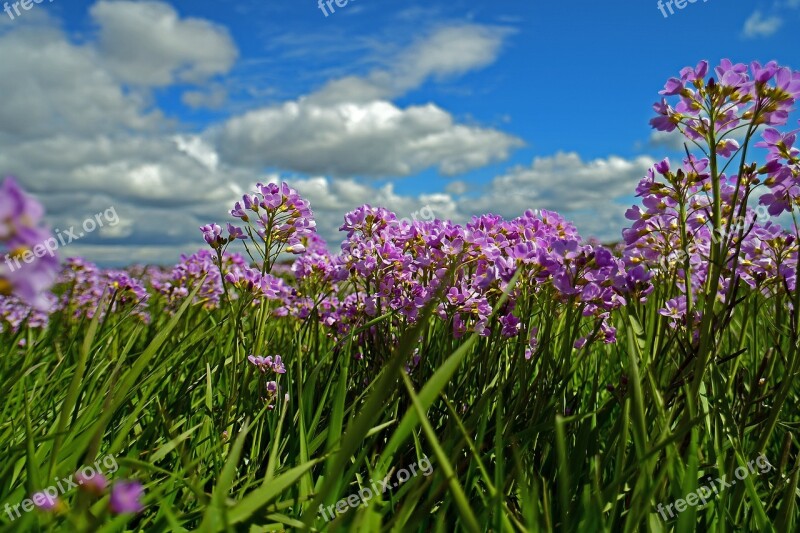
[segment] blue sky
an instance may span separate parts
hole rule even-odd
[[[554,209],[576,222],[584,236],[618,237],[635,183],[654,160],[676,152],[676,139],[654,136],[648,124],[657,93],[667,78],[702,59],[775,60],[798,69],[800,60],[795,29],[800,21],[800,0],[756,1],[697,0],[665,18],[655,1],[619,2],[415,1],[354,0],[325,17],[314,0],[148,2],[58,0],[37,4],[13,19],[0,12],[0,94],[6,95],[0,111],[0,173],[16,175],[47,204],[53,226],[67,227],[114,205],[123,223],[89,235],[64,253],[85,255],[102,263],[169,262],[201,246],[197,225],[227,219],[228,204],[258,181],[286,179],[311,199],[323,234],[334,242],[341,215],[363,203],[386,205],[405,217],[427,205],[440,217],[461,220],[489,210],[512,218],[528,208]]]

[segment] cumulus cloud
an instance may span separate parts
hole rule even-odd
[[[365,102],[396,97],[418,87],[430,79],[440,80],[478,70],[492,64],[497,59],[506,38],[512,32],[508,28],[471,24],[440,27],[419,38],[391,59],[389,68],[375,69],[364,77],[350,76],[331,81],[309,97],[314,103],[325,104],[345,102]]]
[[[405,176],[434,166],[446,175],[453,175],[506,158],[512,149],[522,144],[520,140],[495,130],[456,124],[450,114],[432,104],[401,109],[389,102],[379,101],[362,104],[345,103],[336,105],[320,106],[304,99],[274,107],[253,111],[228,121],[217,136],[223,157],[235,164],[280,167],[311,174],[330,174],[336,176]]]
[[[203,139],[198,136],[177,135],[173,138],[179,151],[183,152],[202,164],[210,171],[215,172],[219,166],[219,157],[213,147],[206,143]]]
[[[429,168],[437,168],[442,174],[453,175],[506,159],[513,149],[522,146],[522,141],[497,130],[457,124],[451,115],[433,104],[400,108],[387,99],[402,95],[431,79],[443,79],[485,67],[495,61],[510,30],[503,28],[470,24],[436,28],[390,58],[390,68],[375,69],[365,76],[348,76],[331,81],[315,92],[300,99],[252,111],[231,119],[215,132],[222,156],[232,164],[282,168],[303,173],[369,177],[404,176]]]
[[[491,65],[501,52],[509,30],[472,24],[436,28],[386,59],[385,65],[362,76],[339,77],[309,95],[246,111],[201,128],[168,119],[158,106],[152,90],[180,84],[182,103],[194,108],[221,108],[227,100],[225,76],[238,57],[236,48],[226,29],[204,20],[183,17],[164,2],[100,1],[89,11],[97,26],[97,38],[76,39],[53,21],[20,22],[0,33],[0,93],[5,97],[0,112],[0,171],[15,174],[45,202],[53,226],[65,229],[113,206],[121,219],[118,226],[93,233],[62,252],[112,264],[137,262],[168,263],[203,246],[197,227],[212,221],[225,221],[231,203],[259,182],[285,179],[310,199],[322,234],[335,245],[343,215],[363,203],[388,207],[407,219],[427,207],[439,218],[465,222],[472,215],[490,211],[513,217],[532,207],[556,209],[586,220],[580,227],[585,234],[600,234],[617,223],[611,204],[628,194],[647,166],[646,161],[615,158],[585,162],[575,153],[536,159],[530,166],[514,168],[480,189],[470,181],[444,181],[440,193],[400,194],[391,181],[376,185],[372,178],[408,176],[429,168],[450,176],[504,160],[523,141],[501,131],[472,124],[462,124],[435,103],[401,106],[392,100],[426,83],[456,76]],[[210,79],[200,88],[182,86]],[[598,216],[587,215],[594,208],[602,213]]]
[[[78,190],[105,194],[144,203],[178,206],[209,200],[231,197],[226,182],[245,176],[254,177],[253,172],[228,167],[216,168],[214,153],[203,153],[203,145],[189,139],[155,135],[149,136],[119,134],[115,136],[98,135],[81,137],[57,136],[16,144],[0,151],[0,168],[23,177],[33,177],[33,190],[64,192]]]
[[[140,94],[124,91],[108,71],[97,65],[97,53],[92,47],[75,45],[58,29],[45,25],[28,26],[21,23],[19,27],[0,35],[0,47],[3,51],[3,58],[0,62],[0,92],[3,96],[3,104],[0,108],[0,138],[24,139],[61,133],[86,134],[124,130],[151,130],[162,122],[160,112],[149,110],[147,98]]]
[[[449,182],[445,188],[445,192],[456,195],[463,194],[469,190],[468,184],[463,181],[458,180],[454,180]]]
[[[194,18],[181,18],[173,7],[161,2],[106,1],[102,0],[92,6],[90,13],[99,26],[99,47],[101,58],[118,78],[129,84],[151,86],[167,86],[176,81],[199,83],[215,75],[228,72],[238,55],[237,49],[226,29],[208,21]]]
[[[654,163],[651,158],[643,156],[630,160],[614,156],[589,161],[585,161],[576,153],[562,153],[547,157],[536,157],[529,166],[520,166],[513,168],[507,173],[494,179],[487,189],[473,199],[465,198],[461,200],[461,211],[475,214],[491,212],[507,217],[514,217],[529,209],[544,209],[557,211],[577,224],[584,237],[595,236],[605,239],[618,239],[620,231],[625,225],[624,208],[635,203],[631,196],[636,185]]]
[[[459,218],[457,201],[449,194],[400,195],[391,183],[376,187],[352,176],[407,175],[432,166],[444,174],[453,174],[501,160],[521,141],[496,130],[458,124],[450,114],[433,104],[401,108],[387,100],[322,103],[312,95],[267,108],[253,110],[199,132],[164,116],[151,93],[153,88],[201,79],[228,71],[237,53],[225,30],[204,21],[181,18],[170,5],[154,2],[99,2],[90,11],[98,26],[98,41],[86,40],[79,43],[48,17],[30,18],[0,33],[4,59],[0,64],[0,88],[7,104],[0,108],[0,170],[20,176],[27,188],[40,195],[55,227],[67,228],[113,206],[119,215],[120,225],[92,233],[63,252],[69,255],[85,254],[104,263],[167,262],[202,245],[197,226],[224,218],[231,203],[258,181],[279,180],[279,174],[262,175],[257,167],[275,167],[312,199],[324,235],[335,243],[343,214],[365,202],[385,205],[408,217],[428,205],[442,218]],[[451,33],[441,29],[399,55],[408,64],[390,72],[406,89],[431,77],[452,76],[492,61],[500,44],[491,31],[461,27]],[[223,82],[183,91],[182,102],[192,107],[220,107],[228,96]],[[414,62],[415,54],[431,54],[429,42],[439,42],[449,34],[464,57],[442,55]],[[330,176],[309,178],[294,173]]]

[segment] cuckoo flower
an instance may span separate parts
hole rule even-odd
[[[55,512],[64,506],[60,501],[57,496],[54,496],[45,491],[41,491],[33,494],[31,498],[36,508],[45,512]]]
[[[25,193],[15,179],[8,177],[0,187],[0,297],[12,295],[34,309],[42,311],[50,310],[51,301],[48,295],[48,291],[55,281],[59,267],[55,254],[48,251],[58,245],[43,222],[44,210],[40,203]]]
[[[108,479],[102,474],[98,472],[92,472],[92,476],[85,475],[82,471],[77,471],[74,476],[75,480],[81,489],[96,496],[100,496],[104,494],[108,487]]]
[[[725,59],[713,70],[711,78],[706,63],[681,71],[681,77],[669,79],[661,93],[666,98],[654,107],[658,116],[651,121],[654,128],[664,131],[678,129],[689,139],[699,142],[706,158],[701,160],[689,155],[681,169],[673,171],[667,161],[658,163],[636,189],[646,211],[636,206],[625,214],[634,224],[622,233],[627,244],[625,255],[628,265],[646,264],[666,274],[675,273],[678,280],[685,279],[678,287],[688,296],[713,286],[719,288],[714,297],[722,300],[737,279],[766,291],[785,290],[795,275],[788,273],[796,258],[789,234],[767,223],[767,217],[795,211],[800,204],[800,151],[796,147],[796,131],[783,132],[775,127],[785,124],[800,94],[800,74],[774,62],[742,64]],[[733,165],[723,162],[745,152],[759,127],[762,140],[755,145],[766,149],[766,164],[743,160]],[[750,196],[762,182],[768,190],[758,201],[766,212],[762,217],[748,207]],[[725,133],[736,128],[744,132],[744,143],[725,137]],[[740,175],[724,175],[724,168],[739,168]]]
[[[800,94],[800,74],[778,64],[773,61],[763,65],[755,61],[749,65],[736,64],[725,58],[714,70],[715,77],[706,78],[709,66],[703,61],[695,68],[688,67],[682,70],[680,79],[674,78],[669,79],[660,94],[669,97],[678,97],[678,102],[673,108],[665,98],[653,107],[658,116],[650,121],[653,127],[661,131],[671,131],[678,129],[691,140],[721,139],[721,135],[743,123],[774,125],[785,124],[793,105]]]
[[[768,148],[767,163],[759,172],[768,176],[764,179],[764,183],[770,191],[761,197],[760,203],[768,207],[770,214],[776,216],[786,212],[792,212],[800,206],[800,150],[795,146],[797,131],[782,133],[775,129],[766,129],[762,135],[763,141],[756,144],[756,146]]]
[[[142,501],[144,494],[144,487],[140,482],[134,481],[118,481],[112,487],[109,504],[112,513],[117,514],[140,513],[145,509]]]
[[[286,374],[286,369],[280,355],[263,357],[261,356],[250,355],[247,360],[258,369],[262,373],[266,373],[267,371],[271,371],[277,374]]]
[[[146,323],[151,319],[146,310],[150,295],[141,280],[131,277],[126,271],[112,270],[103,270],[91,263],[79,258],[69,258],[66,263],[66,268],[62,274],[61,281],[67,285],[68,289],[62,297],[61,304],[63,309],[71,309],[76,318],[84,316],[90,319],[98,313],[104,318],[108,309],[113,313],[130,313]]]
[[[240,219],[246,225],[243,230],[235,226],[229,226],[228,242],[238,239],[245,240],[245,245],[249,251],[259,256],[263,262],[263,271],[270,270],[281,253],[286,252],[300,255],[307,250],[302,240],[316,233],[316,225],[308,202],[286,183],[276,184],[272,183],[264,184],[257,184],[258,193],[245,195],[240,202],[236,202],[230,213],[233,217]],[[246,236],[252,241],[253,251],[247,243]]]

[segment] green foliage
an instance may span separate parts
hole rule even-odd
[[[525,340],[473,336],[456,340],[447,325],[425,311],[416,325],[399,328],[388,314],[372,321],[379,337],[368,346],[357,346],[354,334],[340,341],[329,337],[314,316],[305,322],[271,317],[267,308],[246,316],[191,305],[192,295],[177,313],[153,312],[149,325],[132,316],[82,322],[55,315],[48,329],[1,334],[0,369],[3,399],[0,425],[0,529],[4,531],[48,530],[79,531],[271,531],[308,529],[322,531],[677,531],[792,530],[796,527],[800,456],[796,433],[799,420],[798,345],[791,317],[775,302],[745,291],[729,323],[715,330],[718,349],[705,368],[698,402],[691,393],[696,357],[658,314],[656,302],[669,298],[668,284],[658,284],[651,304],[632,303],[615,315],[619,342],[571,348],[585,324],[579,314],[540,295],[516,304],[544,325],[540,344],[528,360]],[[56,513],[28,512],[12,521],[4,506],[12,506],[109,454],[120,463],[113,479],[138,479],[146,485],[146,511],[138,515],[109,516],[107,498],[72,489],[60,497],[67,507]],[[425,459],[433,466],[430,475],[417,474],[328,521],[321,513],[383,479],[397,480],[397,472]],[[280,394],[266,402],[265,380],[245,359],[253,352],[283,355],[287,372],[279,378]],[[724,477],[738,482],[674,516],[660,510]],[[772,466],[768,472],[747,467],[762,453]],[[406,366],[417,348],[420,364]],[[739,480],[736,468],[749,473]]]

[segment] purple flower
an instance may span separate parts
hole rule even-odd
[[[285,374],[286,370],[284,364],[280,355],[263,357],[261,356],[250,355],[247,360],[263,373],[265,373],[270,370],[278,374]]]
[[[707,61],[700,61],[695,68],[689,67],[683,68],[680,72],[681,80],[684,82],[689,82],[702,81],[708,72],[709,64]]]
[[[227,223],[227,227],[229,235],[228,240],[231,242],[238,239],[241,240],[245,240],[248,238],[244,233],[243,229],[230,223]]]
[[[67,267],[62,274],[61,281],[69,286],[70,290],[65,293],[61,300],[61,307],[65,309],[72,309],[75,318],[84,317],[91,319],[98,313],[104,318],[107,309],[107,305],[97,306],[104,296],[113,298],[112,313],[123,312],[129,312],[148,324],[150,317],[146,310],[150,295],[142,281],[131,276],[125,271],[112,270],[104,271],[93,264],[81,259],[71,258],[67,260]]]
[[[111,491],[109,506],[113,514],[140,513],[145,509],[142,501],[144,494],[144,487],[139,481],[120,481],[115,483]]]
[[[748,79],[746,72],[747,72],[747,66],[743,64],[734,64],[728,59],[722,59],[719,66],[715,68],[719,84],[723,86],[738,87],[744,84]]]
[[[684,85],[682,80],[675,78],[670,78],[665,85],[665,88],[658,94],[669,96],[681,94],[684,89]]]
[[[726,158],[731,157],[735,152],[739,150],[740,146],[736,140],[730,139],[724,139],[718,142],[717,149],[717,153]]]
[[[301,243],[297,243],[287,247],[286,250],[289,253],[293,254],[297,254],[297,255],[305,253],[306,250],[305,246]]]
[[[273,183],[265,184],[257,184],[258,194],[244,196],[240,202],[236,202],[230,214],[248,225],[248,232],[253,232],[261,238],[261,242],[255,242],[255,253],[271,268],[279,255],[285,251],[295,254],[303,254],[306,248],[302,240],[316,233],[316,224],[308,202],[286,183],[277,184]],[[244,240],[244,231],[229,225],[229,243],[238,238]],[[204,231],[207,242],[214,239],[214,234]],[[249,213],[256,214],[252,217]]]
[[[680,122],[681,116],[674,111],[671,106],[668,105],[665,99],[662,99],[662,101],[653,105],[653,109],[657,112],[659,116],[651,119],[650,124],[656,129],[660,131],[671,132],[677,128],[677,124]]]
[[[249,362],[257,367],[257,369],[264,373],[268,370],[273,368],[273,361],[272,357],[266,357],[250,355],[248,358]]]
[[[40,491],[33,494],[31,498],[36,508],[42,511],[49,512],[55,511],[60,507],[60,502],[57,496],[53,496],[44,491]]]
[[[167,297],[171,309],[177,308],[186,296],[202,281],[202,285],[197,295],[194,303],[201,304],[208,309],[215,308],[219,305],[223,292],[223,285],[218,266],[216,253],[209,250],[203,249],[189,256],[183,255],[179,263],[167,275],[159,275],[150,281],[157,292]],[[225,253],[223,257],[223,269],[237,272],[246,267],[247,263],[241,255]]]
[[[672,319],[673,323],[677,323],[683,320],[686,315],[687,309],[686,296],[680,296],[676,298],[668,300],[663,308],[658,311],[661,315]]]
[[[41,221],[44,215],[44,209],[40,203],[25,193],[14,178],[8,176],[0,189],[0,240],[6,240],[12,238],[22,228],[36,227]]]
[[[47,292],[55,281],[59,267],[54,250],[57,246],[57,242],[43,223],[44,209],[40,203],[25,193],[13,178],[9,177],[5,180],[0,188],[0,298],[13,296],[37,311],[50,311],[52,302]],[[47,253],[41,254],[34,251],[47,248]]]
[[[89,477],[85,475],[81,471],[77,471],[74,477],[80,488],[98,496],[103,494],[108,487],[108,482],[107,478],[98,472],[93,472],[93,475]]]
[[[200,230],[203,234],[204,239],[213,249],[217,250],[225,244],[225,239],[221,237],[222,229],[218,224],[208,224],[200,228]]]
[[[508,338],[516,336],[519,332],[521,328],[521,323],[519,319],[515,316],[510,313],[506,315],[501,317],[500,321],[502,325],[501,335]]]

